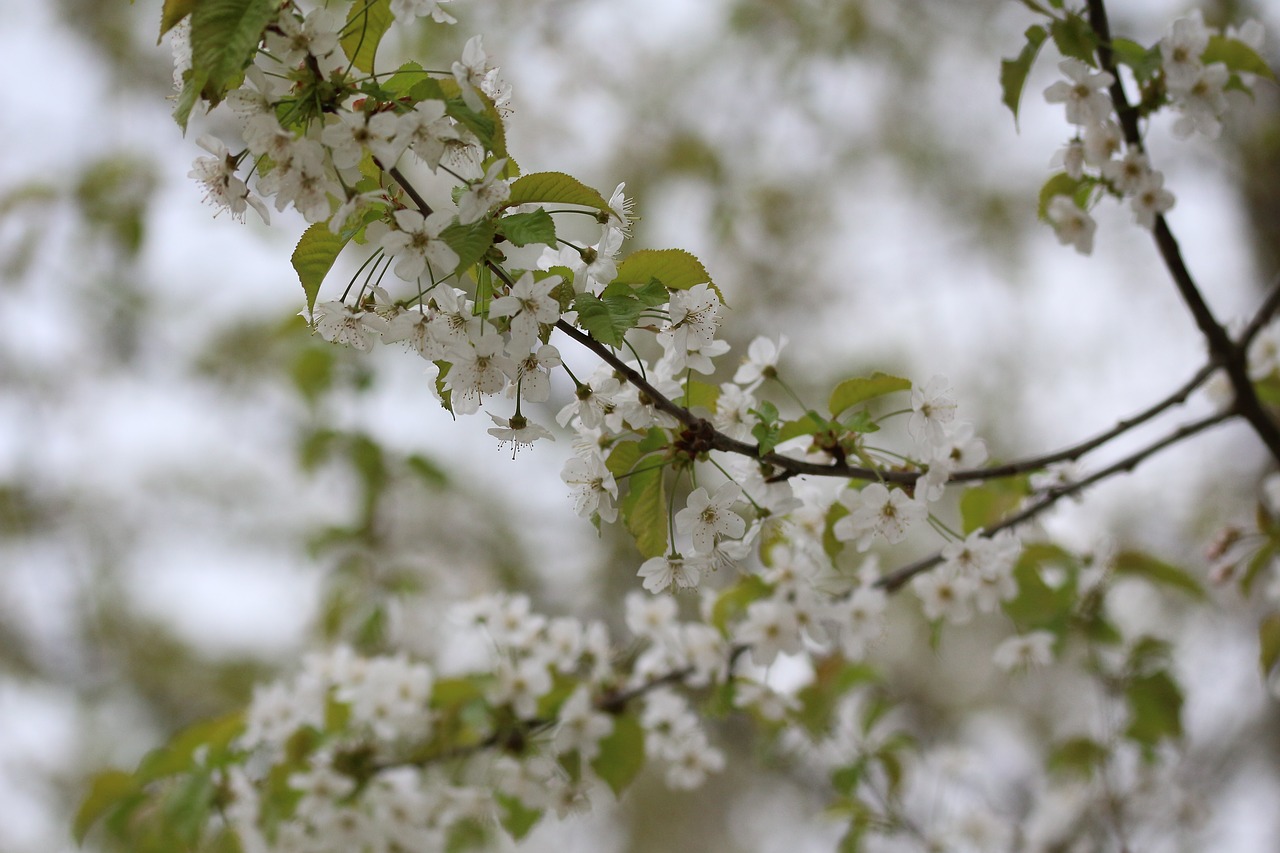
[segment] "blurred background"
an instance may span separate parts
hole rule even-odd
[[[525,589],[543,609],[619,621],[621,596],[637,586],[634,546],[575,517],[557,473],[569,450],[565,438],[509,459],[474,419],[454,423],[433,399],[420,360],[393,347],[367,355],[328,345],[307,333],[289,254],[305,223],[277,214],[271,226],[213,218],[189,172],[200,133],[229,128],[198,118],[185,139],[170,118],[171,51],[155,42],[160,2],[0,1],[0,108],[0,730],[0,853],[75,850],[68,827],[87,772],[135,761],[180,726],[245,703],[254,684],[295,668],[304,650],[335,641],[432,655],[447,604],[498,587]],[[1037,193],[1071,130],[1039,94],[1058,74],[1047,49],[1027,84],[1019,129],[999,100],[998,61],[1019,51],[1031,14],[1008,0],[456,0],[457,28],[423,27],[385,49],[450,57],[476,32],[514,90],[508,145],[525,171],[566,171],[607,192],[623,180],[640,216],[630,247],[682,247],[699,255],[731,304],[723,335],[740,350],[757,334],[788,335],[782,370],[816,400],[838,379],[880,369],[923,381],[941,372],[997,460],[1055,449],[1094,434],[1166,395],[1202,364],[1203,346],[1145,234],[1115,202],[1101,204],[1094,256],[1082,259],[1034,219]],[[1118,622],[1175,639],[1189,741],[1179,783],[1197,814],[1184,849],[1158,835],[1147,849],[1263,850],[1280,847],[1280,718],[1257,677],[1254,615],[1230,589],[1197,609],[1139,588],[1117,591]],[[1220,142],[1176,142],[1161,119],[1149,131],[1151,156],[1178,200],[1169,222],[1219,317],[1246,317],[1280,266],[1280,97],[1263,82],[1252,114],[1233,116]],[[700,792],[675,796],[646,776],[625,803],[534,831],[526,850],[831,850],[842,828],[822,818],[823,786],[758,754],[732,723],[719,732],[731,769]],[[875,654],[909,713],[987,790],[1008,794],[1040,739],[1097,711],[1064,703],[1072,684],[1031,678],[1006,691],[985,662],[1000,625],[953,629],[935,651],[920,620],[905,614]],[[1233,424],[1178,447],[1043,520],[1046,530],[1077,548],[1142,547],[1203,576],[1205,545],[1224,522],[1247,517],[1268,460],[1248,430]],[[1163,0],[1133,0],[1113,8],[1113,31],[1150,45],[1187,6]],[[1272,3],[1209,2],[1210,24],[1259,17],[1269,33],[1262,52],[1276,68],[1280,13]],[[1141,429],[1099,455],[1099,466],[1162,431]],[[1201,394],[1184,411],[1204,415],[1213,403]],[[561,402],[531,415],[549,426]]]

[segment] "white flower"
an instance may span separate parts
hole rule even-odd
[[[1140,180],[1134,189],[1131,207],[1135,215],[1135,221],[1143,227],[1150,229],[1154,227],[1156,216],[1162,215],[1174,206],[1175,199],[1172,193],[1163,188],[1163,175],[1158,171],[1151,171]]]
[[[1066,146],[1055,153],[1051,159],[1050,166],[1060,168],[1072,179],[1079,180],[1082,176],[1085,163],[1085,150],[1083,140],[1077,138],[1070,141]]]
[[[779,653],[793,654],[799,652],[803,646],[795,609],[791,604],[775,599],[754,601],[749,605],[746,618],[734,628],[734,641],[749,646],[753,662],[760,666],[767,666],[773,662]]]
[[[1116,190],[1126,196],[1131,196],[1136,193],[1142,182],[1151,171],[1147,155],[1138,149],[1130,149],[1121,160],[1109,160],[1100,167],[1104,178],[1112,183]]]
[[[1034,631],[1024,635],[1012,637],[1001,643],[993,653],[993,663],[1004,671],[1011,671],[1017,668],[1048,665],[1053,659],[1054,634],[1046,631]]]
[[[922,441],[930,448],[943,446],[946,442],[948,425],[954,420],[957,406],[950,394],[950,384],[944,376],[935,376],[922,388],[915,388],[912,392],[912,414],[908,424],[908,431],[918,441]]]
[[[598,513],[602,522],[611,523],[617,519],[617,509],[613,502],[617,497],[618,490],[615,479],[599,455],[593,454],[585,457],[573,456],[566,461],[560,476],[563,482],[571,488],[575,512],[582,517],[588,517],[594,513]]]
[[[693,588],[697,586],[706,563],[706,559],[696,555],[686,558],[679,554],[672,554],[667,556],[650,558],[643,563],[636,575],[643,579],[642,586],[651,593],[657,593],[671,586],[683,589]]]
[[[471,184],[459,200],[459,221],[463,224],[469,224],[482,219],[510,196],[510,185],[499,176],[508,161],[504,158],[494,162],[480,181]]]
[[[883,634],[888,600],[887,594],[881,589],[865,584],[855,591],[843,604],[836,607],[837,623],[840,629],[838,637],[841,651],[848,660],[858,660],[864,656],[869,645]]]
[[[484,112],[484,104],[477,91],[477,87],[481,85],[490,68],[487,55],[483,49],[482,36],[475,35],[465,43],[460,63],[456,60],[452,65],[451,71],[460,88],[462,97],[469,108],[477,112]]]
[[[713,423],[716,428],[732,438],[740,440],[747,440],[755,419],[750,413],[758,404],[754,396],[748,391],[733,383],[721,383]]]
[[[1231,75],[1224,63],[1215,63],[1201,69],[1185,88],[1171,90],[1175,107],[1183,113],[1174,124],[1173,131],[1178,138],[1187,138],[1197,131],[1211,139],[1216,139],[1222,130],[1220,120],[1228,108],[1225,87]]]
[[[562,753],[576,750],[584,761],[590,761],[599,754],[599,742],[614,731],[614,722],[612,717],[596,710],[586,687],[580,685],[561,707],[558,715],[559,723],[554,739],[555,749]]]
[[[1257,381],[1267,378],[1280,368],[1280,323],[1272,322],[1263,328],[1250,343],[1248,354],[1248,366],[1250,379]],[[1275,506],[1280,510],[1280,503]]]
[[[488,433],[499,440],[499,446],[509,441],[512,445],[512,458],[520,449],[532,446],[533,442],[539,439],[554,441],[554,436],[546,429],[530,421],[522,415],[515,415],[508,419],[489,414],[496,426],[488,429]]]
[[[496,673],[497,679],[491,690],[490,700],[497,705],[510,704],[520,717],[531,718],[536,715],[538,700],[552,689],[553,681],[548,666],[541,660],[530,658],[514,663],[502,657],[498,664]]]
[[[748,346],[747,356],[734,375],[733,382],[743,386],[748,391],[756,389],[767,378],[772,378],[776,373],[776,366],[781,352],[787,342],[787,338],[781,335],[776,345],[770,337],[758,336]]]
[[[1111,112],[1111,103],[1104,90],[1113,84],[1115,78],[1107,72],[1092,72],[1088,65],[1078,59],[1068,58],[1059,63],[1060,70],[1068,77],[1069,81],[1058,81],[1046,89],[1044,95],[1048,103],[1065,103],[1067,122],[1078,125],[1092,125],[1104,121]]]
[[[370,114],[360,111],[343,111],[331,117],[321,134],[321,141],[330,148],[334,165],[340,169],[349,169],[358,165],[366,148],[380,161],[382,166],[389,169],[395,165],[407,142],[398,137],[399,120],[393,113],[381,112]]]
[[[652,596],[634,591],[628,593],[625,599],[625,624],[638,639],[646,639],[659,640],[665,636],[671,636],[676,629],[678,608],[674,598],[667,596]]]
[[[630,227],[633,216],[634,201],[624,195],[625,183],[619,183],[608,201],[608,228],[615,230],[622,236],[630,236]]]
[[[479,335],[467,343],[455,348],[453,366],[446,379],[446,387],[452,392],[451,397],[452,406],[455,412],[466,414],[474,413],[478,408],[480,396],[502,392],[506,385],[508,377],[517,371],[514,362],[502,354],[505,344],[500,335],[490,330]]]
[[[332,9],[318,8],[310,12],[304,20],[300,20],[290,11],[286,10],[276,19],[276,26],[281,32],[267,30],[266,41],[268,51],[279,58],[285,65],[298,65],[309,55],[320,58],[330,55],[339,47],[338,33],[344,23],[344,18]]]
[[[397,228],[383,233],[379,242],[384,251],[398,258],[395,268],[395,274],[406,281],[414,281],[422,274],[429,263],[433,266],[432,272],[437,278],[453,272],[459,261],[455,251],[440,237],[443,230],[450,224],[451,218],[445,212],[437,211],[426,217],[416,210],[402,209],[395,212],[394,217]]]
[[[972,618],[971,602],[975,584],[973,578],[954,574],[945,570],[935,570],[916,575],[912,580],[912,587],[921,603],[924,614],[931,621],[943,619],[953,624],[964,624]]]
[[[741,495],[741,488],[736,483],[726,482],[719,487],[714,496],[709,495],[705,488],[699,487],[690,494],[687,505],[675,515],[677,531],[691,533],[695,552],[699,554],[710,554],[714,548],[716,536],[726,536],[735,540],[745,533],[745,521],[730,509]]]
[[[337,299],[316,304],[314,308],[314,328],[325,340],[350,346],[366,352],[372,349],[375,335],[386,329],[386,322],[375,313],[354,309]]]
[[[541,345],[535,352],[530,352],[517,362],[516,382],[508,387],[508,392],[514,394],[518,391],[520,398],[532,402],[546,402],[550,396],[550,370],[562,364],[558,349],[552,345]]]
[[[527,351],[538,340],[542,324],[553,324],[560,319],[560,304],[550,294],[561,282],[560,276],[549,276],[537,281],[532,272],[525,272],[513,285],[508,295],[493,300],[489,309],[489,317],[511,317],[510,328],[512,347]]]
[[[421,101],[410,111],[398,117],[396,139],[401,141],[433,170],[437,169],[449,143],[456,143],[462,141],[459,132],[451,120],[445,116],[445,103],[439,100],[429,99]]]
[[[1170,26],[1168,33],[1159,43],[1161,63],[1169,89],[1183,89],[1190,88],[1203,67],[1201,58],[1208,45],[1210,33],[1204,24],[1200,13],[1198,9],[1188,17],[1175,20]]]
[[[1087,255],[1091,253],[1097,224],[1088,213],[1077,206],[1072,199],[1064,195],[1056,195],[1049,201],[1046,214],[1053,227],[1061,245],[1073,245],[1080,254]]]
[[[1084,160],[1089,165],[1100,168],[1108,162],[1122,149],[1124,142],[1122,131],[1114,121],[1106,120],[1085,127],[1083,143],[1084,147]]]
[[[897,544],[905,538],[908,528],[915,522],[923,519],[928,514],[925,505],[908,497],[901,489],[890,490],[880,483],[873,483],[858,491],[847,489],[842,491],[839,499],[850,510],[850,514],[838,520],[833,527],[833,533],[839,541],[856,540],[856,546],[859,551],[867,550],[877,535],[884,536],[890,544]]]
[[[456,19],[439,7],[441,3],[447,3],[451,0],[391,0],[390,9],[398,23],[405,26],[417,18],[429,15],[438,23],[452,24],[456,23]]]
[[[265,222],[269,224],[269,213],[262,201],[250,194],[246,185],[236,174],[237,158],[231,155],[224,143],[215,137],[204,135],[197,140],[197,144],[214,156],[197,158],[188,176],[199,181],[206,189],[205,200],[230,211],[233,218],[243,221],[243,213],[251,206]]]

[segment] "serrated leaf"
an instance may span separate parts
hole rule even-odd
[[[669,294],[665,287],[657,280],[652,280],[642,285],[615,281],[606,286],[600,295],[603,300],[615,296],[627,296],[637,299],[646,307],[655,307],[669,302]]]
[[[118,770],[109,770],[95,775],[90,785],[90,790],[78,809],[73,822],[73,834],[78,844],[82,844],[91,828],[104,814],[113,809],[124,800],[140,792],[140,786],[131,774]]]
[[[598,191],[586,185],[569,175],[559,172],[536,172],[521,177],[513,182],[510,187],[511,193],[503,207],[510,207],[527,203],[558,204],[568,204],[589,207],[599,210],[609,211],[608,203]]]
[[[411,61],[403,64],[381,84],[383,89],[393,96],[408,97],[415,102],[425,100],[444,100],[445,96],[439,82],[428,76],[423,68],[419,63]]]
[[[625,333],[637,325],[640,315],[646,306],[636,298],[624,295],[611,296],[603,299],[588,292],[575,295],[573,307],[578,313],[578,325],[589,332],[599,341],[615,348],[622,347]]]
[[[1273,81],[1277,79],[1275,73],[1256,51],[1247,44],[1237,39],[1229,39],[1223,36],[1212,35],[1207,47],[1201,58],[1205,65],[1221,62],[1232,72],[1253,74]]]
[[[191,12],[191,39],[193,76],[202,75],[218,95],[226,90],[228,84],[252,61],[267,26],[277,16],[276,6],[269,0],[201,0]]]
[[[1020,101],[1026,80],[1037,56],[1048,35],[1046,29],[1038,24],[1028,28],[1025,33],[1026,43],[1016,58],[1011,60],[1002,60],[1000,71],[1000,82],[1002,93],[1002,101],[1012,112],[1017,128]]]
[[[532,244],[545,244],[554,247],[556,240],[555,222],[543,208],[534,211],[502,217],[499,221],[499,228],[504,237],[514,246],[522,247]]]
[[[1270,674],[1280,659],[1280,612],[1273,612],[1265,617],[1259,625],[1259,662],[1264,678]]]
[[[829,401],[829,409],[833,417],[837,417],[850,407],[882,395],[912,389],[912,384],[909,380],[875,371],[872,376],[844,380],[833,389]]]
[[[395,20],[390,8],[390,0],[363,0],[352,4],[340,41],[343,51],[355,67],[367,73],[373,73],[376,53],[382,38]]]
[[[1132,551],[1120,552],[1116,558],[1114,568],[1116,573],[1143,577],[1157,583],[1172,587],[1186,593],[1199,600],[1206,599],[1206,594],[1200,584],[1186,571],[1142,552]]]
[[[1162,670],[1151,674],[1134,678],[1127,687],[1125,693],[1130,712],[1130,722],[1125,735],[1145,747],[1153,747],[1163,740],[1180,738],[1182,734],[1181,715],[1183,696],[1181,689],[1166,671]]]
[[[1081,776],[1087,778],[1107,760],[1110,754],[1106,747],[1089,738],[1079,737],[1061,742],[1054,746],[1048,755],[1047,764],[1050,771],[1063,774]]]
[[[1097,38],[1088,22],[1078,14],[1071,14],[1063,18],[1054,20],[1050,27],[1053,40],[1059,51],[1065,57],[1076,58],[1095,68],[1097,64],[1095,56]]]
[[[619,264],[616,282],[637,285],[644,285],[655,280],[668,290],[686,290],[703,283],[707,283],[724,305],[724,298],[699,259],[690,253],[679,249],[663,249],[659,250],[642,250],[633,253]]]
[[[189,15],[195,6],[195,0],[164,0],[159,33],[157,44],[162,40],[165,34]]]
[[[614,731],[599,742],[600,751],[591,764],[597,775],[607,783],[616,796],[620,797],[642,769],[645,761],[645,741],[644,730],[633,714],[624,714],[614,718]]]
[[[442,230],[440,236],[454,251],[460,261],[453,272],[460,273],[481,261],[492,245],[496,227],[490,219],[486,218],[470,224],[455,223]]]
[[[646,558],[661,556],[666,553],[668,525],[664,472],[662,468],[637,471],[628,478],[629,490],[619,503],[627,528],[631,533],[641,554]]]
[[[300,239],[291,257],[291,262],[304,289],[308,314],[312,314],[318,292],[325,277],[332,267],[347,241],[340,235],[331,234],[327,222],[319,222],[309,226]]]

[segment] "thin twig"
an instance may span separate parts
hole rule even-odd
[[[1098,482],[1119,473],[1133,470],[1136,466],[1159,451],[1237,416],[1235,411],[1228,409],[1184,425],[1163,438],[1076,482],[1048,489],[1039,500],[985,531],[988,536],[1019,525],[1037,516],[1064,498],[1078,493]],[[942,562],[941,551],[896,570],[880,578],[875,585],[891,592],[896,591],[914,576],[935,566]]]

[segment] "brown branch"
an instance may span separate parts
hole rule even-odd
[[[1229,409],[1184,425],[1163,438],[1076,482],[1051,488],[1037,501],[985,531],[988,536],[1018,526],[1037,516],[1064,498],[1078,493],[1098,482],[1119,473],[1131,471],[1152,455],[1172,445],[1237,416],[1234,410]],[[914,576],[943,562],[940,551],[928,557],[914,562],[880,578],[875,585],[891,592],[896,591]]]
[[[1276,460],[1280,462],[1280,429],[1264,409],[1255,392],[1248,374],[1244,349],[1232,342],[1228,334],[1212,313],[1186,265],[1177,242],[1163,215],[1157,214],[1152,231],[1157,247],[1178,291],[1206,341],[1213,361],[1225,370],[1235,393],[1234,410],[1245,418]],[[1111,50],[1111,38],[1104,0],[1088,0],[1089,22],[1098,39],[1097,51],[1101,69],[1113,76],[1113,82],[1109,90],[1127,145],[1139,151],[1143,150],[1137,111],[1129,102]]]
[[[1280,307],[1280,276],[1276,276],[1272,281],[1267,296],[1239,337],[1236,345],[1247,355],[1247,351],[1253,340],[1267,324]]]

